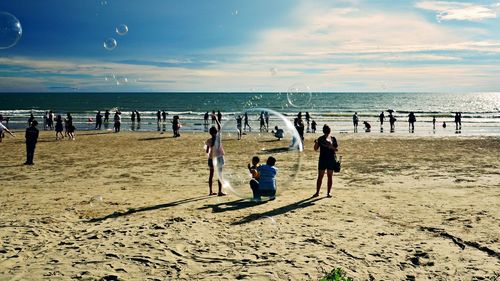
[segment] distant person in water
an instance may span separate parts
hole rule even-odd
[[[269,128],[269,113],[270,112],[266,111],[265,110],[264,115],[266,127],[266,132],[268,132]]]
[[[306,111],[305,116],[307,126],[306,131],[307,132],[309,133],[310,131],[310,123],[311,117],[308,111],[307,113]]]
[[[98,111],[96,115],[96,124],[95,129],[97,130],[101,130],[102,123],[102,119],[103,117],[100,111]]]
[[[204,115],[204,125],[208,125],[209,121],[208,123],[209,115],[208,110]]]
[[[259,129],[262,133],[265,129],[265,116],[264,111],[261,111],[260,116],[259,114],[259,119],[258,119],[260,122],[260,129]]]
[[[414,113],[412,112],[410,112],[408,116],[408,118],[409,128],[410,132],[414,132],[414,123],[416,122],[416,118]]]
[[[216,116],[215,110],[213,110],[211,116],[212,124],[216,124],[217,114]]]
[[[244,117],[244,128],[245,132],[248,125],[249,130],[250,131],[251,131],[251,127],[250,127],[248,118],[248,114],[249,113],[245,112]]]
[[[382,128],[383,124],[385,117],[383,110],[379,116],[380,125]]]
[[[163,110],[162,113],[161,112],[163,122],[166,122],[167,113]]]
[[[141,121],[140,113],[136,110],[135,112],[136,114],[136,118],[138,123],[142,122]]]
[[[460,112],[456,112],[455,115],[455,119],[454,119],[456,126],[456,130],[460,130],[461,128],[461,114]]]
[[[157,123],[160,123],[161,121],[161,112],[162,111],[158,110],[156,115],[157,119]]]
[[[435,129],[436,119],[434,115],[432,120],[433,128],[434,129]]]
[[[241,140],[242,134],[242,123],[243,117],[240,115],[239,114],[236,118],[236,129],[237,127],[238,140]]]
[[[219,121],[215,120],[217,127],[212,126],[209,130],[211,137],[206,141],[205,146],[206,147],[205,151],[208,155],[209,178],[208,182],[209,188],[209,195],[215,195],[222,196],[227,195],[222,192],[222,186],[221,177],[224,164],[224,151],[221,140],[221,136],[220,132],[221,126]],[[217,166],[219,179],[218,180],[218,193],[213,192],[212,186],[214,173],[214,166]],[[214,117],[215,113],[211,115]]]
[[[46,130],[47,130],[48,126],[48,111],[45,111],[44,115],[43,116],[43,129]]]
[[[114,121],[114,129],[115,133],[116,133],[120,132],[121,126],[121,113],[122,112],[116,111],[113,119]]]
[[[104,114],[104,122],[107,123],[109,122],[109,118],[110,114],[109,110],[106,110]]]
[[[28,119],[27,124],[28,122],[28,127],[30,127],[32,122],[36,119],[35,118],[33,114],[34,113],[30,113],[30,117]]]
[[[172,124],[173,136],[174,137],[180,137],[180,129],[181,125],[180,123],[180,119],[178,115],[177,115],[173,116]]]
[[[318,173],[317,181],[316,186],[316,193],[311,197],[318,197],[320,192],[321,187],[323,178],[326,170],[327,176],[327,197],[331,197],[331,191],[333,183],[333,176],[334,168],[336,161],[336,153],[338,150],[338,144],[336,138],[330,135],[331,131],[330,127],[326,123],[323,127],[323,136],[322,136],[315,140],[314,148],[315,152],[319,150]]]
[[[136,114],[135,111],[132,111],[131,114],[131,122],[134,123],[135,123],[136,118]]]
[[[311,131],[312,133],[316,133],[317,125],[316,121],[314,120],[312,120],[311,125]]]
[[[370,132],[371,130],[371,125],[366,121],[363,122],[364,126],[365,132]]]
[[[29,128],[27,128],[25,133],[26,145],[27,159],[25,163],[23,164],[28,165],[34,165],[34,162],[33,162],[35,150],[39,134],[39,130],[35,127],[39,124],[38,123],[35,119],[31,123]]]
[[[359,131],[358,130],[359,117],[358,116],[356,111],[355,113],[352,118],[353,118],[354,133],[355,132]]]
[[[446,122],[443,122],[442,127],[445,128],[446,128],[447,125]]]
[[[222,112],[221,114],[220,110],[218,110],[217,115],[217,119],[219,122],[220,124],[222,121]]]
[[[64,138],[63,133],[63,123],[62,116],[58,114],[55,120],[56,123],[55,128],[56,136],[56,140],[62,140]]]
[[[274,157],[270,156],[267,160],[265,165],[262,165],[256,168],[255,177],[250,180],[250,186],[252,190],[254,202],[261,202],[261,196],[265,196],[269,197],[270,202],[275,199],[277,187],[276,181],[276,177],[278,170],[275,166],[276,160]]]
[[[54,114],[51,109],[49,112],[49,129],[52,130],[54,129]]]
[[[393,112],[389,112],[389,116],[390,128],[391,132],[394,132],[395,128],[395,125],[396,119],[392,113]]]

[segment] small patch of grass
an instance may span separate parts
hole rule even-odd
[[[319,280],[320,281],[353,281],[353,278],[349,277],[347,277],[346,272],[341,268],[336,268],[334,269]]]

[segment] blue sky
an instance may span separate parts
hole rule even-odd
[[[196,1],[150,0],[91,0],[79,1],[51,0],[39,1],[18,0],[0,2],[0,10],[13,14],[21,21],[23,36],[16,45],[7,49],[0,49],[0,92],[25,91],[101,91],[105,92],[128,91],[270,91],[285,92],[293,85],[300,85],[313,91],[374,91],[464,92],[500,91],[500,1],[433,1],[291,0],[255,1],[233,0]],[[119,44],[113,51],[107,51],[102,44],[107,37],[114,37]],[[124,36],[116,35],[115,27],[125,23],[130,31]]]

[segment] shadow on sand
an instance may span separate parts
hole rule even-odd
[[[100,222],[105,220],[110,219],[121,217],[129,215],[136,213],[150,211],[172,207],[192,202],[203,200],[209,198],[209,196],[200,196],[198,197],[190,198],[162,204],[144,207],[136,208],[131,208],[126,211],[117,211],[111,214],[101,217],[97,218],[93,218],[86,221],[85,222],[91,223],[96,222]]]
[[[202,207],[198,208],[200,210],[206,209],[210,209],[211,208],[213,213],[219,213],[229,211],[234,211],[239,210],[264,204],[268,202],[269,201],[255,202],[250,201],[247,199],[241,199],[229,202],[225,202],[214,204],[207,204]]]
[[[146,141],[159,140],[171,138],[173,137],[161,136],[161,137],[157,137],[143,138],[137,140],[142,141]]]
[[[291,211],[308,207],[315,205],[315,201],[316,202],[325,198],[323,197],[319,198],[310,198],[304,199],[294,203],[275,209],[265,212],[257,214],[251,214],[245,217],[239,221],[233,222],[232,225],[239,225],[249,223],[260,219],[265,216],[268,217],[272,217],[277,215],[281,215]]]

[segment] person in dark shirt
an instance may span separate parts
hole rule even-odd
[[[160,123],[161,121],[161,112],[159,109],[156,114],[157,119],[157,123]]]
[[[217,113],[217,118],[220,124],[222,121],[222,114],[219,109]]]
[[[23,164],[28,165],[34,165],[33,161],[35,150],[36,145],[39,134],[39,130],[35,127],[39,124],[38,123],[35,119],[31,123],[30,127],[26,129],[25,137],[26,141],[27,159],[25,163]]]
[[[209,115],[208,110],[204,115],[204,125],[208,125],[208,121]]]
[[[107,123],[109,122],[109,118],[110,114],[109,110],[106,110],[104,116],[104,122]]]
[[[36,119],[35,118],[33,114],[34,113],[31,113],[29,118],[27,122],[28,122],[28,127],[30,127],[32,122]]]
[[[336,138],[332,136],[330,136],[331,130],[329,126],[325,124],[323,127],[323,131],[324,135],[315,140],[314,149],[316,152],[319,149],[320,154],[318,164],[318,169],[317,188],[316,193],[311,197],[318,197],[325,172],[326,170],[328,179],[327,186],[327,197],[332,197],[331,192],[333,181],[333,174],[334,166],[336,162],[336,152],[338,148],[338,144]]]
[[[314,119],[313,121],[312,119],[311,126],[312,133],[316,133],[316,128],[317,124]]]
[[[167,114],[163,109],[162,114],[161,112],[163,122],[166,122],[166,118]]]
[[[96,125],[95,129],[97,130],[101,130],[102,122],[102,117],[103,117],[100,111],[98,111],[96,115]]]

